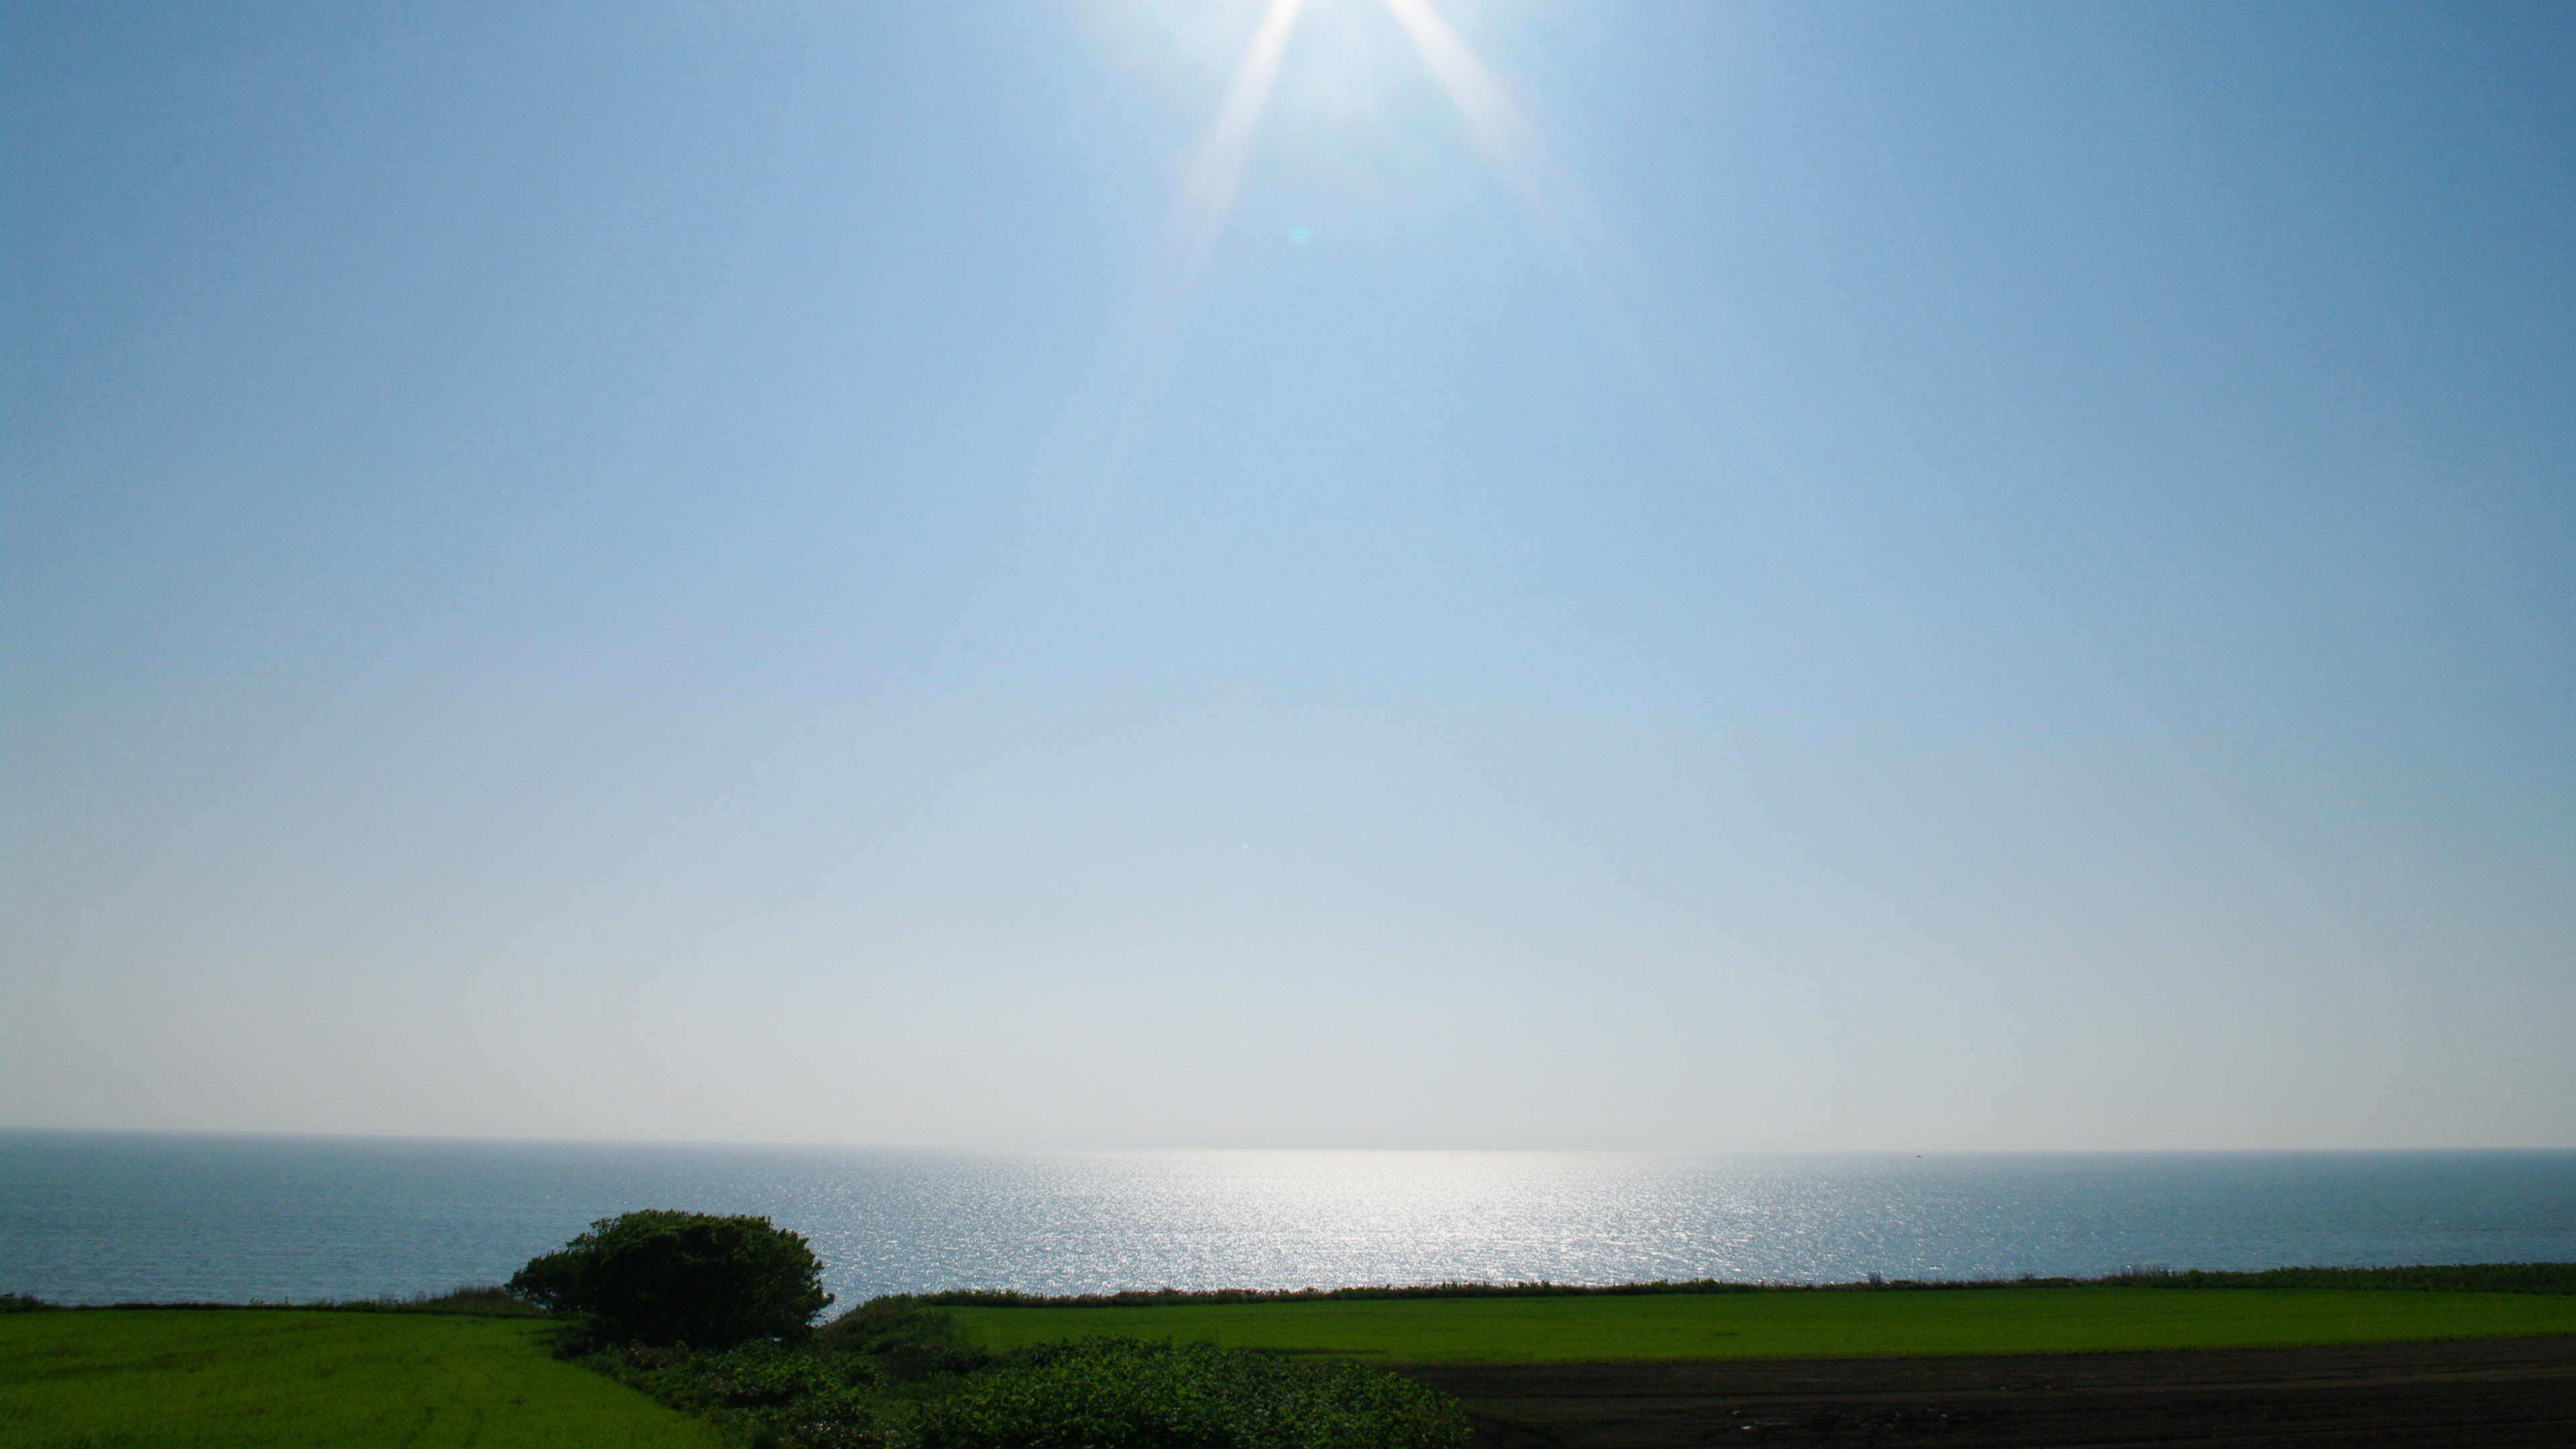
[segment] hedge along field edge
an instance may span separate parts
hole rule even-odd
[[[899,1300],[928,1307],[1163,1307],[1189,1305],[1396,1299],[1668,1295],[1893,1291],[1953,1291],[2045,1287],[2256,1288],[2315,1288],[2576,1294],[2576,1263],[2530,1262],[2369,1267],[2289,1267],[2258,1271],[2173,1270],[2146,1266],[2096,1278],[2040,1277],[1834,1282],[1761,1282],[1708,1279],[1596,1284],[1454,1282],[1278,1290],[1165,1288],[1065,1295],[1041,1295],[994,1289],[964,1289],[882,1296],[878,1301]]]

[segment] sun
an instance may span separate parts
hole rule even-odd
[[[1327,16],[1338,22],[1368,13],[1391,22],[1434,85],[1460,115],[1468,135],[1541,231],[1563,232],[1562,177],[1499,83],[1430,0],[1255,0],[1258,10],[1249,35],[1235,56],[1222,99],[1188,151],[1181,186],[1159,245],[1140,312],[1139,342],[1109,436],[1123,441],[1141,427],[1149,396],[1178,344],[1241,190],[1249,157],[1300,27]],[[1302,225],[1289,232],[1292,243],[1308,243],[1313,234]],[[1124,443],[1113,440],[1107,448],[1113,456]]]
[[[1302,19],[1319,12],[1369,6],[1390,16],[1441,92],[1456,106],[1476,142],[1492,161],[1509,167],[1532,152],[1534,145],[1504,90],[1429,0],[1264,0],[1259,19],[1236,65],[1224,99],[1194,148],[1184,191],[1184,205],[1199,211],[1203,225],[1219,228],[1231,210],[1254,135],[1277,82],[1281,66]]]

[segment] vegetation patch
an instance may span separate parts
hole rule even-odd
[[[773,1226],[766,1217],[713,1215],[669,1210],[642,1210],[596,1221],[563,1249],[533,1259],[507,1284],[507,1291],[548,1310],[585,1317],[597,1333],[616,1340],[722,1349],[760,1338],[797,1339],[809,1331],[813,1317],[834,1299],[820,1288],[823,1266],[801,1235]]]
[[[1467,1420],[1453,1399],[1409,1380],[1343,1363],[1309,1364],[1201,1344],[1177,1345],[1096,1339],[1085,1343],[1029,1350],[931,1408],[920,1420],[921,1449],[1045,1449],[1074,1443],[1092,1449],[1162,1446],[1227,1446],[1242,1449],[1453,1449],[1468,1441]]]
[[[1204,1344],[1175,1345],[1118,1338],[1039,1344],[1002,1352],[962,1345],[948,1316],[881,1300],[853,1312],[802,1344],[748,1343],[720,1353],[636,1344],[595,1350],[581,1361],[672,1406],[698,1414],[750,1444],[883,1449],[1148,1449],[1463,1449],[1471,1435],[1463,1410],[1452,1397],[1406,1379],[1340,1362],[1310,1362]]]
[[[600,1221],[561,1251],[536,1258],[511,1283],[512,1290],[580,1318],[562,1349],[585,1364],[760,1449],[791,1444],[826,1449],[1414,1449],[1464,1449],[1470,1433],[1463,1409],[1450,1396],[1411,1381],[1338,1363],[1303,1363],[1203,1344],[1152,1344],[1117,1337],[995,1351],[963,1344],[953,1318],[903,1299],[876,1300],[813,1333],[806,1326],[820,1305],[819,1266],[801,1240],[758,1219],[647,1211]]]

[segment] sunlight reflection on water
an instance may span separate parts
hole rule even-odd
[[[1280,1288],[1463,1280],[1605,1282],[1668,1278],[1798,1281],[2106,1273],[2136,1263],[2218,1268],[2576,1258],[2576,1153],[2086,1154],[1772,1157],[1544,1152],[956,1152],[0,1133],[0,1288],[62,1301],[305,1299],[405,1294],[498,1279],[600,1216],[647,1205],[763,1214],[810,1237],[844,1306],[879,1292],[977,1286],[1055,1293],[1167,1286]]]

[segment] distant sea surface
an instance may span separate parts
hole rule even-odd
[[[1228,1151],[992,1152],[63,1133],[0,1131],[0,1289],[60,1302],[309,1300],[401,1296],[499,1280],[597,1218],[648,1206],[765,1215],[811,1240],[844,1307],[879,1293],[983,1286],[1050,1294],[1155,1287],[1269,1289],[1458,1281],[1597,1283],[1695,1278],[1787,1282],[2108,1274],[2133,1266],[2220,1269],[2576,1259],[2576,1151],[2480,1152],[1733,1156],[1613,1153]]]

